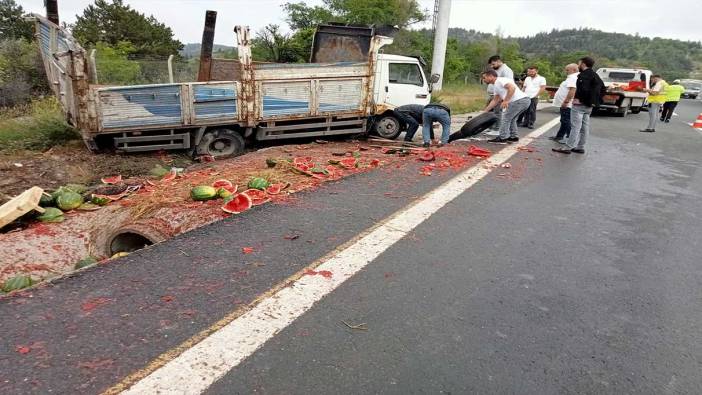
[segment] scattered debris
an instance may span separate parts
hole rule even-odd
[[[368,330],[367,325],[366,323],[356,324],[358,325],[352,325],[342,320],[341,322],[344,324],[349,328],[353,330]]]
[[[242,247],[241,249],[243,254],[250,254],[254,252],[254,248],[252,247]]]
[[[310,269],[306,269],[304,273],[306,275],[312,275],[310,276],[316,275],[320,275],[325,278],[331,278],[333,274],[331,271],[325,270],[317,271]]]
[[[473,156],[482,157],[490,157],[492,153],[490,150],[486,149],[480,148],[474,145],[470,145],[468,148],[468,154]]]
[[[499,167],[504,168],[510,168],[512,167],[510,163],[504,163]]]

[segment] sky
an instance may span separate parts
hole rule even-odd
[[[459,27],[493,33],[499,28],[505,36],[525,36],[557,29],[587,27],[612,32],[635,34],[648,37],[660,37],[696,41],[702,41],[702,0],[654,0],[620,1],[604,0],[452,0],[450,27]],[[133,8],[148,15],[152,15],[172,28],[177,39],[184,43],[200,42],[206,9],[218,11],[215,43],[234,46],[233,25],[248,25],[254,32],[271,23],[285,25],[285,15],[280,5],[289,2],[294,2],[298,0],[124,0]],[[93,0],[58,0],[60,20],[71,24],[75,18]],[[44,14],[43,0],[18,0],[26,11]],[[423,9],[433,10],[434,0],[419,0]],[[320,5],[322,0],[306,0],[307,5]],[[430,27],[431,21],[416,27]]]

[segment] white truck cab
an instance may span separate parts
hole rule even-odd
[[[602,102],[598,107],[598,109],[612,112],[620,116],[624,117],[630,112],[636,114],[646,107],[648,95],[642,90],[650,87],[651,71],[646,69],[604,67],[597,70],[597,73],[604,83],[606,88],[606,93],[602,98]]]
[[[417,58],[404,56],[380,53],[378,57],[375,71],[374,100],[377,108],[386,107],[387,111],[376,115],[375,121],[372,125],[375,132],[382,137],[390,139],[396,138],[406,127],[400,120],[395,117],[391,109],[408,104],[415,104],[424,105],[429,104],[431,97],[431,82],[424,73],[421,60]]]

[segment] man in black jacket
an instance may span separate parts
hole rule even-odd
[[[571,131],[565,147],[551,149],[555,152],[566,154],[574,153],[585,154],[585,147],[590,131],[590,116],[594,107],[600,103],[604,88],[604,84],[600,77],[592,69],[595,61],[590,57],[584,57],[579,60],[578,64],[580,72],[577,79],[575,96],[573,100],[573,106],[571,112]]]

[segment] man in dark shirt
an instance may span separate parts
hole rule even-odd
[[[407,142],[411,142],[420,124],[423,124],[423,112],[426,106],[418,104],[407,104],[409,105],[398,106],[394,111],[396,116],[402,121],[407,124],[406,134],[404,140]],[[431,139],[434,139],[433,129],[430,133]]]
[[[552,148],[553,151],[565,154],[576,153],[585,154],[585,147],[590,131],[590,116],[594,107],[600,103],[604,88],[604,83],[592,68],[594,64],[594,60],[590,57],[584,57],[579,60],[578,64],[580,71],[577,79],[575,96],[573,100],[573,106],[571,112],[571,131],[567,141],[564,147]]]
[[[423,147],[429,147],[433,130],[433,122],[437,122],[441,124],[442,128],[442,133],[440,141],[438,145],[440,147],[448,143],[450,132],[451,120],[450,113],[450,109],[448,106],[438,103],[430,103],[424,107],[422,116],[423,120]]]

